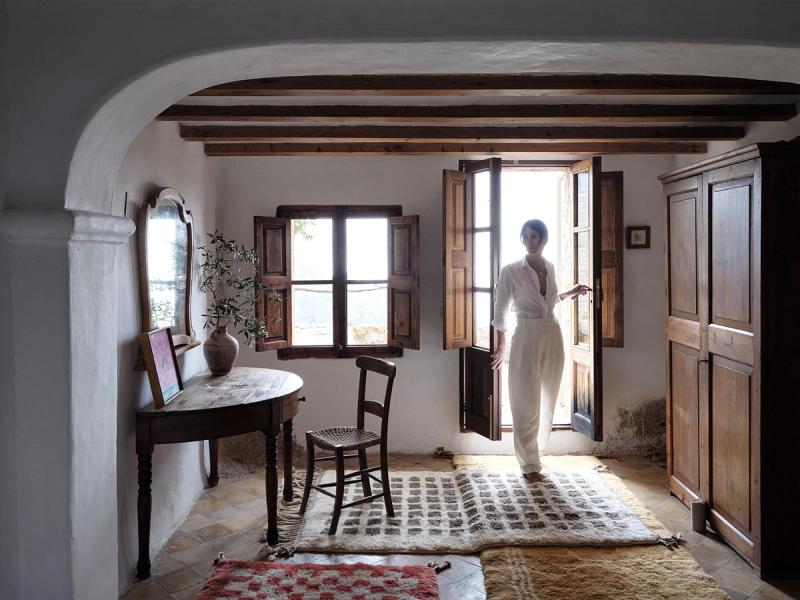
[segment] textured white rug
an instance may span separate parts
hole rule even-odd
[[[658,535],[646,527],[593,470],[545,471],[543,483],[529,484],[518,473],[478,469],[465,469],[449,472],[392,472],[391,480],[395,517],[387,518],[382,500],[342,510],[337,533],[328,536],[333,499],[314,491],[294,545],[299,551],[374,552],[439,552],[469,553],[492,546],[527,545],[592,545],[615,546],[658,543]],[[346,487],[345,503],[362,498],[360,484]],[[334,481],[334,474],[328,471],[323,478],[323,482]]]

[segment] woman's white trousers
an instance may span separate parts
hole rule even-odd
[[[519,319],[510,344],[508,381],[512,415],[515,452],[523,473],[537,472],[541,470],[540,450],[544,450],[552,426],[553,414],[558,395],[564,363],[563,339],[558,321],[553,317],[538,319]]]

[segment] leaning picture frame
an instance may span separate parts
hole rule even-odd
[[[154,407],[157,409],[162,408],[176,397],[184,389],[170,328],[166,327],[140,334],[139,339],[153,397]]]

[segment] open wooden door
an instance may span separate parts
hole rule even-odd
[[[444,285],[444,349],[461,348],[460,422],[462,427],[495,441],[501,439],[501,417],[499,379],[491,367],[491,357],[495,347],[495,336],[491,323],[493,316],[494,287],[499,271],[499,243],[501,158],[463,163],[463,171],[444,171],[443,227],[445,280]]]
[[[596,441],[601,441],[603,437],[602,418],[602,302],[601,191],[601,157],[594,157],[590,160],[577,162],[571,167],[572,253],[574,280],[592,287],[592,295],[577,296],[573,303],[571,342],[571,356],[567,366],[571,369],[572,391],[572,407],[571,424],[574,429]]]

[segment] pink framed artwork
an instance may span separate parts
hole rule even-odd
[[[140,334],[139,338],[153,396],[154,408],[162,408],[183,390],[183,384],[172,339],[170,327],[164,328]]]

